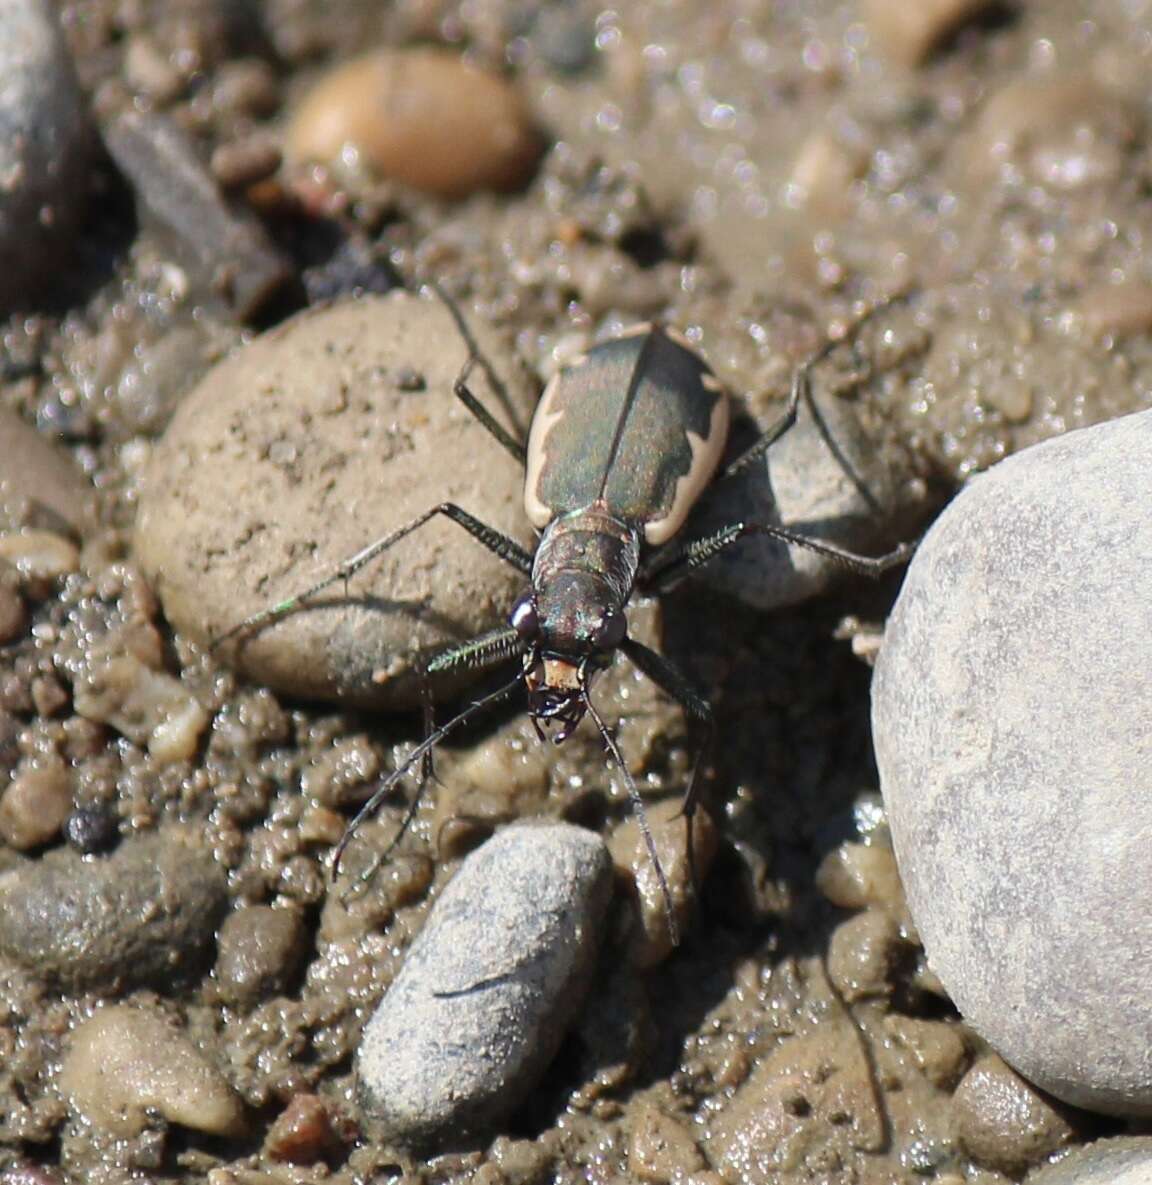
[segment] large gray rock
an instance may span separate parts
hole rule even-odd
[[[579,1011],[592,971],[612,884],[612,866],[606,847],[596,834],[568,824],[522,824],[508,826],[470,856],[440,897],[400,971],[365,1030],[357,1061],[360,1097],[366,1122],[375,1138],[394,1144],[456,1143],[511,1112],[520,1103],[552,1059],[568,1025]]]
[[[67,242],[85,196],[84,176],[89,158],[90,134],[83,102],[66,45],[55,20],[54,6],[43,0],[0,0],[0,175],[0,312],[31,305],[30,293],[48,283],[61,246]]]
[[[1152,1180],[1152,1137],[1117,1137],[1098,1141],[1076,1149],[1057,1163],[1039,1170],[1028,1176],[1026,1185],[1148,1185]]]
[[[1065,1102],[1121,1114],[1152,1115],[1152,997],[1147,988],[1152,956],[1152,913],[1148,910],[1149,844],[1152,827],[1152,411],[1061,436],[1009,459],[974,481],[948,508],[919,548],[890,621],[873,688],[873,723],[881,781],[909,903],[932,966],[967,1020],[1021,1073]]]

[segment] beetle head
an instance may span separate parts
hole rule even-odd
[[[609,583],[595,573],[569,569],[559,574],[543,588],[530,591],[521,598],[511,614],[510,622],[526,643],[547,654],[566,658],[573,662],[588,660],[595,666],[606,666],[627,634],[627,619]]]
[[[587,710],[588,681],[592,673],[609,665],[613,654],[626,635],[626,619],[622,610],[615,608],[604,594],[603,581],[587,572],[566,572],[552,582],[545,592],[528,591],[516,605],[509,620],[526,644],[525,671],[529,712],[540,736],[549,725],[556,724],[559,730],[551,735],[556,744],[565,740],[577,726]]]

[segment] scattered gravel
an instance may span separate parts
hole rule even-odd
[[[873,689],[873,723],[882,784],[909,904],[933,968],[968,1021],[1014,1066],[1039,1086],[1067,1102],[1120,1114],[1152,1115],[1152,1010],[1147,989],[1152,927],[1146,906],[1147,836],[1152,830],[1152,736],[1147,721],[1148,671],[1152,669],[1152,623],[1147,592],[1148,558],[1152,551],[1152,413],[1140,413],[1062,437],[1018,454],[977,479],[952,504],[923,541],[888,626]]]
[[[551,1060],[568,1025],[578,1013],[592,970],[612,883],[611,864],[602,841],[595,834],[567,824],[515,824],[504,829],[465,860],[440,899],[364,1033],[357,1060],[361,1106],[376,1139],[401,1145],[427,1143],[459,1144],[469,1136],[513,1112]]]
[[[59,1073],[59,1087],[81,1117],[109,1134],[129,1138],[155,1124],[154,1111],[166,1120],[210,1135],[237,1137],[246,1130],[242,1102],[217,1069],[184,1034],[160,1013],[128,1005],[111,1005],[100,1009],[75,1029]]]
[[[226,901],[226,876],[208,848],[190,831],[174,828],[159,833],[127,839],[112,856],[94,860],[69,849],[54,850],[35,862],[22,863],[0,875],[0,949],[39,976],[73,990],[82,988],[110,992],[147,983],[166,990],[203,964]]]
[[[451,393],[467,351],[442,303],[396,293],[349,302],[295,317],[215,368],[183,403],[153,459],[137,520],[136,549],[174,625],[202,642],[219,637],[246,616],[299,592],[375,539],[446,500],[458,501],[467,511],[528,543],[532,535],[521,509],[522,471]],[[316,602],[222,650],[248,677],[295,696],[397,707],[420,702],[419,656],[503,621],[524,584],[523,577],[455,525],[440,517],[386,553],[351,580],[347,592],[338,583]],[[506,380],[515,373],[508,352],[485,340],[491,362]],[[431,685],[437,695],[459,685],[459,676]]]
[[[65,534],[80,535],[89,527],[94,516],[95,493],[63,452],[56,449],[42,436],[12,413],[0,408],[0,510],[0,530],[46,529]]]
[[[55,6],[44,0],[0,0],[0,78],[4,79],[0,91],[0,311],[27,306],[33,289],[42,289],[53,276],[53,265],[70,239],[85,199],[90,133],[82,96],[76,82],[68,49],[56,22]]]

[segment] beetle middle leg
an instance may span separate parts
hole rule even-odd
[[[214,649],[236,636],[254,631],[298,609],[318,594],[339,583],[346,585],[353,575],[371,561],[438,515],[442,515],[457,523],[490,551],[525,575],[531,576],[532,556],[515,541],[452,503],[445,502],[433,507],[408,523],[365,547],[340,563],[333,573],[297,594],[243,619],[213,642]]]
[[[656,554],[642,572],[638,582],[644,591],[662,593],[670,590],[690,573],[708,563],[744,538],[757,534],[769,536],[787,544],[799,546],[823,556],[858,574],[876,578],[888,570],[905,562],[915,550],[915,543],[904,542],[881,556],[866,556],[776,525],[739,519],[707,535],[686,541]]]

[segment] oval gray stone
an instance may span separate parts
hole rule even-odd
[[[127,838],[113,854],[100,858],[86,857],[71,849],[59,849],[0,874],[0,950],[42,978],[70,989],[89,989],[109,992],[145,984],[164,989],[198,971],[211,951],[215,928],[227,903],[227,878],[211,851],[190,829],[172,828],[159,833]]]
[[[135,540],[137,554],[175,627],[200,641],[215,641],[246,617],[303,591],[371,543],[446,500],[454,503],[526,545],[533,537],[522,510],[522,469],[453,396],[453,386],[468,351],[443,303],[397,292],[310,310],[271,330],[212,369],[181,405],[153,457],[141,497]],[[284,617],[229,643],[219,652],[247,676],[290,695],[389,708],[416,706],[421,700],[420,658],[503,622],[527,579],[454,523],[439,515],[355,574]],[[506,381],[516,378],[512,357],[474,324],[490,362]],[[435,694],[449,693],[462,683],[455,673],[432,684]],[[473,389],[498,415],[500,411],[477,372]],[[517,406],[530,403],[523,388]]]
[[[398,1145],[454,1144],[510,1113],[525,1097],[553,1057],[565,1031],[580,1008],[591,975],[612,886],[612,863],[599,836],[571,825],[522,823],[508,826],[467,858],[442,894],[365,1031],[357,1057],[358,1089],[365,1120],[375,1138]]]
[[[1152,960],[1152,914],[1148,909],[1148,838],[1152,833],[1152,618],[1152,411],[1064,435],[1016,455],[977,478],[951,504],[921,544],[890,620],[873,685],[873,725],[881,782],[909,904],[932,967],[967,1020],[1023,1075],[1065,1102],[1118,1114],[1152,1115],[1152,998],[1147,989]]]
[[[1027,1185],[1148,1185],[1152,1180],[1152,1136],[1102,1139],[1076,1149],[1055,1164],[1040,1169],[1026,1177]]]
[[[90,130],[68,49],[56,21],[54,6],[43,0],[0,0],[0,80],[0,244],[0,312],[27,305],[29,290],[46,285],[61,248],[69,238],[86,195],[84,176],[89,158]]]

